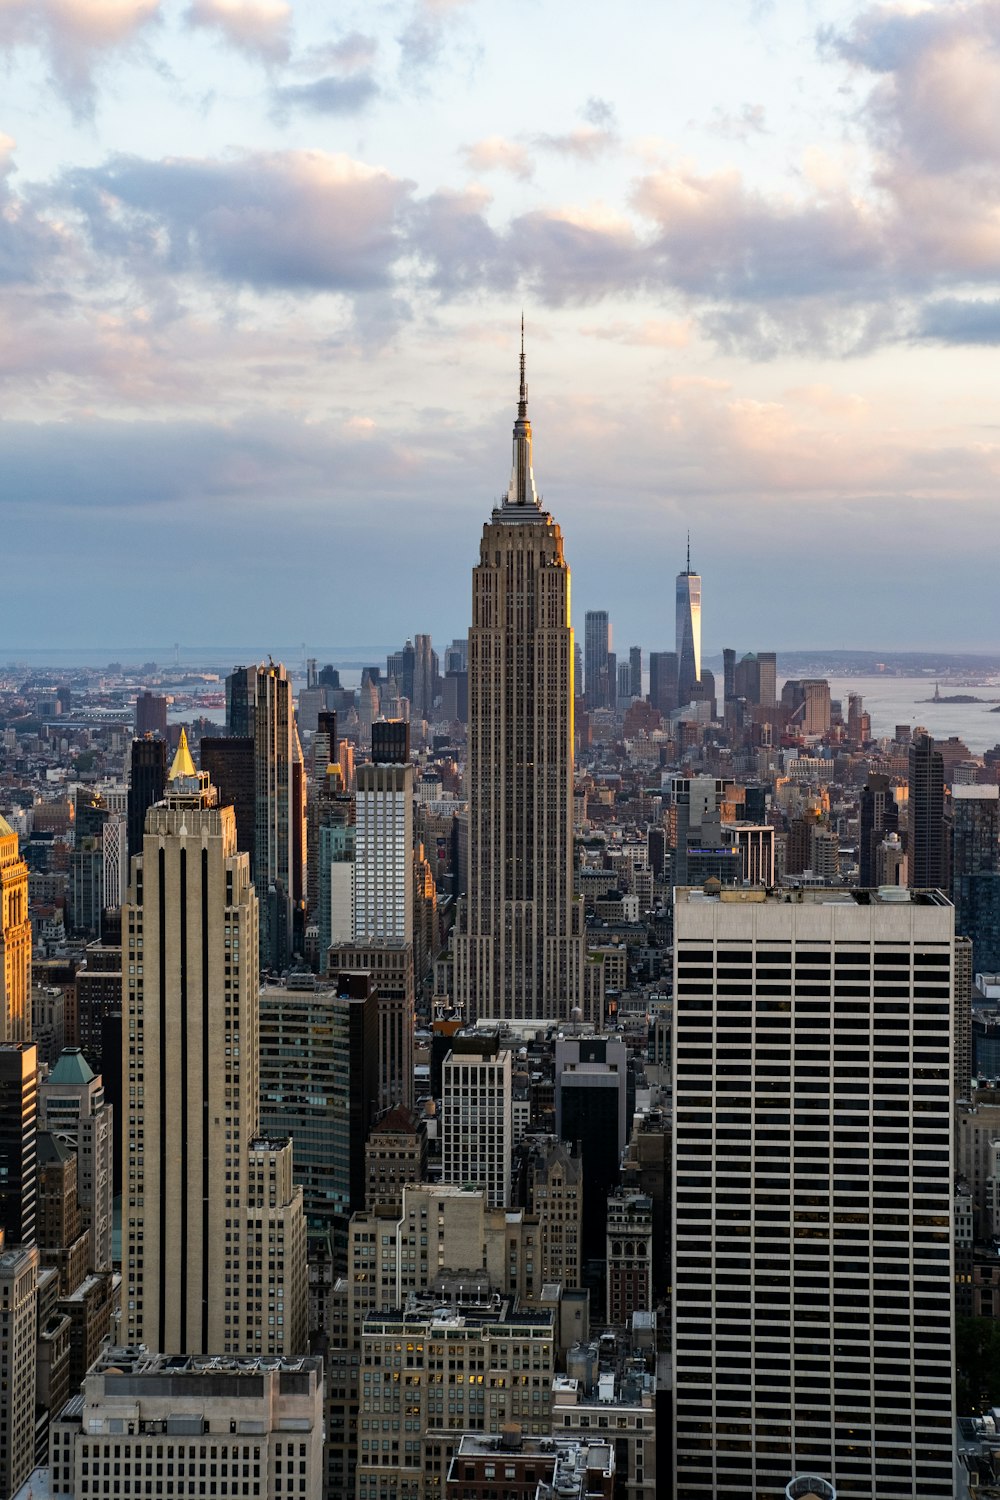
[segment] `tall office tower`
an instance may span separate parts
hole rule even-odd
[[[37,1190],[37,1104],[38,1074],[36,1045],[31,1042],[9,1042],[0,1045],[0,1229],[7,1245],[31,1243],[35,1236]]]
[[[971,1011],[973,980],[973,945],[970,939],[956,935],[955,944],[955,964],[953,1008],[954,1016],[953,1070],[954,1076],[954,1096],[956,1101],[969,1100],[971,1091],[972,1059]]]
[[[290,960],[293,930],[292,905],[296,883],[295,874],[296,846],[293,768],[296,741],[291,686],[284,665],[271,663],[237,668],[226,680],[228,735],[254,740],[255,798],[254,846],[251,852],[251,873],[257,894],[260,916],[260,958],[262,966],[281,970]]]
[[[413,864],[413,766],[399,763],[368,763],[357,768],[354,888],[354,940],[393,939],[412,943],[414,893]]]
[[[800,730],[803,734],[822,736],[828,733],[831,725],[831,696],[827,679],[788,679],[782,687],[781,702],[788,715],[789,731]]]
[[[510,1197],[513,1138],[512,1109],[512,1069],[510,1048],[501,1047],[498,1035],[478,1034],[469,1036],[456,1036],[442,1069],[442,1109],[441,1124],[443,1181],[454,1184],[477,1186],[485,1191],[487,1203],[493,1207],[506,1208]]]
[[[254,740],[246,736],[220,736],[202,737],[200,749],[200,768],[209,774],[213,786],[217,789],[219,805],[233,807],[236,822],[237,848],[253,859],[256,834],[256,782]]]
[[[348,975],[370,975],[377,995],[377,1108],[382,1111],[398,1104],[409,1106],[413,1103],[414,1078],[414,1022],[415,998],[414,944],[398,939],[363,939],[332,944],[326,956],[330,981],[339,984]]]
[[[848,701],[847,737],[851,744],[860,745],[862,741],[862,721],[864,714],[862,695],[857,693],[849,693]]]
[[[438,669],[438,658],[432,647],[431,635],[417,634],[414,638],[414,665],[413,688],[411,697],[412,709],[412,717],[417,720],[430,718],[433,710]]]
[[[137,696],[135,716],[135,737],[140,740],[147,735],[158,735],[165,739],[167,731],[167,698],[144,690]]]
[[[1000,785],[956,785],[952,786],[952,823],[951,893],[956,912],[956,931],[974,941],[972,902],[969,898],[971,876],[1000,873]]]
[[[133,861],[129,900],[123,911],[128,1051],[124,1066],[128,1103],[121,1123],[127,1172],[123,1207],[124,1323],[128,1341],[176,1353],[281,1354],[302,1349],[306,1334],[305,1235],[301,1191],[292,1189],[291,1142],[259,1138],[258,907],[246,854],[237,851],[234,811],[217,806],[209,776],[195,770],[183,731],[163,802],[148,810],[143,854]]]
[[[167,764],[167,746],[163,739],[143,738],[132,741],[130,779],[128,798],[128,849],[130,858],[141,852],[146,812],[150,806],[162,799],[165,787]]]
[[[31,970],[32,942],[28,895],[28,866],[20,856],[18,835],[0,815],[0,1042],[27,1041],[31,1034]]]
[[[776,653],[772,652],[757,652],[759,676],[759,702],[762,707],[775,708],[777,701],[777,686]]]
[[[737,694],[736,687],[736,653],[732,648],[724,648],[723,653],[724,675],[724,703],[728,703],[738,696],[747,696],[744,694]]]
[[[585,700],[588,708],[604,708],[609,706],[608,660],[612,637],[608,613],[604,611],[588,611],[585,616]]]
[[[642,654],[640,646],[632,646],[629,650],[629,664],[630,678],[629,693],[634,698],[642,698]]]
[[[935,748],[933,738],[922,728],[916,728],[909,749],[908,838],[908,880],[910,889],[942,889],[946,876],[943,758]]]
[[[580,904],[573,897],[573,634],[570,624],[570,577],[559,526],[541,506],[535,490],[522,347],[520,396],[513,440],[513,470],[507,494],[484,526],[479,563],[473,573],[473,623],[470,633],[468,760],[468,883],[458,914],[454,951],[456,995],[466,1018],[568,1017],[582,1002],[586,945]]]
[[[687,563],[685,571],[678,574],[676,580],[676,650],[678,662],[678,705],[682,707],[697,698],[701,680],[701,577],[690,569],[690,543],[688,539]]]
[[[649,701],[664,717],[678,708],[678,658],[676,652],[651,652],[649,657],[650,679]]]
[[[755,705],[760,702],[761,682],[761,661],[755,653],[747,653],[738,662],[734,662],[732,678],[732,697],[745,699],[747,703]],[[727,702],[730,696],[728,686],[726,690]]]
[[[414,694],[414,676],[416,660],[416,652],[412,641],[408,639],[402,649],[387,656],[386,665],[386,679],[396,681],[399,694],[412,702]]]
[[[103,830],[102,847],[103,904],[105,908],[120,909],[127,891],[128,876],[127,821],[121,813],[110,813]]]
[[[617,1180],[635,1100],[634,1078],[629,1074],[627,1049],[620,1034],[557,1039],[555,1063],[555,1094],[556,1134],[560,1140],[580,1144],[585,1173],[580,1246],[581,1261],[599,1265],[604,1259],[608,1195]]]
[[[294,1176],[303,1193],[304,1211],[310,1226],[331,1231],[339,1269],[343,1271],[346,1251],[346,1224],[351,1213],[365,1207],[365,1141],[375,1113],[377,1077],[377,997],[369,973],[339,975],[335,986],[319,984],[312,973],[292,970],[286,987],[266,986],[260,991],[261,1091],[262,1128],[274,1138],[293,1138],[295,1145]]]
[[[38,1250],[32,1245],[20,1245],[0,1250],[0,1302],[2,1306],[3,1336],[0,1340],[0,1495],[11,1496],[19,1491],[35,1466],[35,1412],[36,1390]]]
[[[380,693],[377,678],[377,674],[373,676],[373,669],[364,668],[358,698],[359,734],[360,743],[363,748],[370,748],[372,724],[378,719],[380,712]]]
[[[859,887],[868,888],[881,883],[877,878],[877,856],[879,847],[889,834],[898,831],[899,813],[889,776],[872,773],[860,794],[859,806]]]
[[[355,799],[343,791],[343,780],[329,772],[311,811],[315,821],[315,850],[317,895],[315,908],[318,931],[319,971],[325,973],[330,945],[350,941],[353,934],[354,906]]]
[[[113,1270],[112,1240],[114,1187],[114,1117],[112,1105],[106,1103],[102,1078],[94,1073],[80,1048],[67,1048],[38,1089],[38,1127],[65,1142],[76,1152],[79,1165],[77,1188],[83,1220],[91,1235],[91,1271],[104,1272]]]
[[[372,727],[372,759],[375,764],[408,764],[410,759],[410,725],[404,720],[395,720],[383,719],[375,722]]]
[[[953,909],[941,895],[804,890],[769,897],[761,890],[720,894],[685,888],[675,894],[673,1247],[674,1471],[678,1500],[773,1500],[795,1473],[817,1473],[844,1495],[894,1500],[942,1500],[953,1495],[952,1202],[952,1041]]]
[[[338,750],[337,715],[334,710],[324,710],[317,715],[317,728],[313,737],[312,748],[312,762],[310,768],[310,790],[312,791],[317,782],[321,782],[331,763],[336,763]]]

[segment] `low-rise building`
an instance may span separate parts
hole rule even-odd
[[[322,1361],[315,1357],[251,1357],[167,1356],[134,1347],[107,1349],[85,1381],[82,1394],[72,1398],[52,1425],[49,1482],[52,1496],[67,1500],[89,1500],[151,1494],[169,1500],[213,1494],[221,1500],[251,1497],[269,1500],[319,1500],[322,1494]]]

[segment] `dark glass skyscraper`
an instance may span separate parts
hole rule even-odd
[[[908,884],[911,889],[941,889],[946,879],[944,823],[943,761],[940,752],[935,750],[933,738],[923,729],[916,729],[909,749],[908,843]]]

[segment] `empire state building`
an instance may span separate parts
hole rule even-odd
[[[513,434],[513,465],[508,491],[484,526],[478,566],[473,570],[473,621],[469,636],[469,726],[468,749],[469,848],[467,893],[459,908],[455,944],[455,995],[469,1019],[570,1018],[574,1008],[583,1005],[585,945],[581,907],[573,895],[573,632],[570,625],[570,576],[560,528],[538,499],[533,475],[531,425],[528,419],[522,327],[519,403]]]

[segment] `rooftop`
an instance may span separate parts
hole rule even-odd
[[[92,1081],[96,1076],[80,1048],[66,1048],[61,1054],[45,1082],[49,1084],[70,1085],[84,1085]]]
[[[675,901],[679,904],[754,904],[772,906],[790,905],[837,906],[866,906],[875,905],[896,907],[910,905],[947,907],[952,904],[942,892],[935,890],[913,890],[897,886],[884,886],[873,889],[862,889],[842,887],[805,887],[783,888],[747,887],[740,886],[720,887],[717,882],[709,881],[703,886],[675,887]]]

